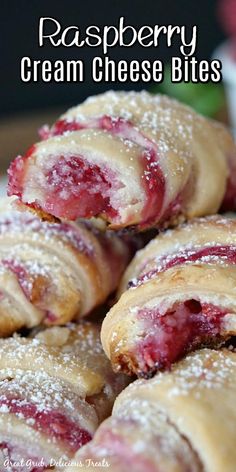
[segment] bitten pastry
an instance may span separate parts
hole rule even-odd
[[[106,300],[109,294],[117,287],[120,277],[128,262],[130,254],[129,244],[115,234],[100,231],[88,222],[76,224],[72,223],[55,223],[43,222],[36,216],[29,212],[20,212],[12,208],[10,200],[2,199],[0,203],[0,336],[8,335],[23,327],[31,328],[41,323],[47,325],[62,324],[75,318],[86,315],[94,308]]]
[[[103,352],[100,341],[100,334],[98,326],[87,323],[76,325],[69,325],[65,327],[53,327],[40,332],[32,339],[17,337],[0,340],[0,470],[9,470],[2,465],[4,461],[18,462],[23,460],[23,467],[13,465],[11,470],[18,471],[37,471],[46,469],[54,461],[70,459],[80,447],[91,439],[100,422],[110,414],[114,400],[117,395],[127,383],[123,376],[118,376],[112,373],[110,365]],[[31,466],[27,466],[27,461],[31,461]]]
[[[236,460],[235,438],[236,434],[235,428],[236,420],[235,404],[236,386],[236,354],[225,350],[221,352],[204,349],[189,356],[183,361],[176,365],[171,372],[157,375],[154,379],[146,381],[142,380],[134,382],[117,398],[112,417],[104,422],[98,429],[92,442],[80,450],[67,469],[67,472],[94,470],[102,471],[106,468],[111,472],[187,472],[234,472]]]
[[[236,220],[218,216],[197,219],[189,223],[159,235],[137,254],[124,275],[120,292],[124,292],[116,305],[111,309],[103,323],[102,334],[103,346],[116,371],[123,371],[146,377],[153,375],[157,370],[167,368],[186,353],[202,346],[220,346],[232,335],[236,335]]]
[[[222,204],[231,209],[236,206],[236,150],[231,136],[224,127],[197,114],[189,108],[165,96],[152,95],[146,92],[110,92],[90,98],[77,107],[71,109],[56,122],[51,129],[45,128],[41,129],[42,142],[36,144],[23,156],[18,156],[9,169],[9,195],[17,195],[21,202],[30,206],[37,210],[61,219],[74,220],[79,217],[88,218],[100,216],[113,228],[134,227],[140,229],[171,224],[184,219],[216,213]]]

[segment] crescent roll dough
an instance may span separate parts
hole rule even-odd
[[[9,169],[9,195],[17,195],[20,201],[40,211],[61,219],[74,220],[78,218],[102,217],[112,228],[135,227],[140,229],[171,224],[183,219],[210,214],[217,212],[221,205],[233,209],[236,203],[236,149],[229,132],[221,125],[202,117],[186,106],[162,95],[152,95],[146,92],[109,92],[102,95],[90,98],[80,105],[70,110],[55,123],[51,129],[43,128],[41,134],[43,141],[32,146],[25,156],[18,156]]]
[[[216,351],[205,349],[188,356],[185,360],[174,366],[171,372],[159,374],[151,380],[140,380],[135,382],[122,392],[116,401],[112,417],[104,422],[97,431],[93,440],[80,450],[66,470],[73,472],[80,470],[93,470],[96,462],[96,470],[101,471],[109,464],[106,469],[112,472],[170,472],[234,472],[236,460],[235,435],[236,414],[235,409],[236,381],[236,353],[227,351]]]
[[[45,470],[50,464],[51,460],[70,459],[80,447],[91,439],[100,422],[109,415],[115,398],[127,383],[125,379],[112,373],[109,362],[104,355],[99,338],[99,327],[90,323],[74,325],[69,325],[65,327],[53,327],[40,332],[31,338],[14,337],[0,340],[0,470],[7,470],[3,466],[4,459],[14,462],[23,461],[23,469],[13,466],[13,470],[26,471]],[[43,461],[42,469],[37,465]],[[27,468],[28,461],[33,461]]]
[[[153,375],[158,369],[165,369],[188,352],[202,346],[220,346],[232,335],[236,334],[236,220],[218,216],[197,219],[192,222],[160,234],[138,253],[129,266],[122,280],[120,291],[121,297],[108,314],[103,323],[102,332],[102,340],[103,346],[115,369],[147,377]]]
[[[41,323],[48,325],[63,324],[71,320],[85,315],[107,299],[108,295],[115,290],[130,257],[132,247],[124,239],[113,233],[100,231],[89,222],[71,223],[57,223],[43,222],[36,216],[29,212],[19,212],[11,206],[11,199],[0,199],[0,336],[6,336],[23,327],[31,328]]]

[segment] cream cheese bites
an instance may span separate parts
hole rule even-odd
[[[48,325],[63,324],[71,320],[85,315],[106,300],[109,294],[115,290],[131,255],[131,246],[115,233],[101,231],[89,222],[71,223],[57,223],[43,222],[35,215],[27,211],[19,212],[12,205],[11,199],[2,198],[0,204],[0,336],[6,336],[23,327],[31,328],[41,323]]]
[[[168,368],[188,352],[204,346],[221,346],[232,335],[236,334],[236,299],[235,295],[236,277],[236,220],[218,216],[214,216],[195,220],[159,235],[134,257],[123,278],[120,290],[121,297],[106,316],[102,329],[102,340],[104,349],[111,361],[115,370],[150,378],[157,370]]]
[[[0,340],[0,456],[2,461],[7,460],[17,465],[12,468],[18,472],[41,470],[47,469],[52,461],[69,460],[81,446],[87,443],[93,436],[100,422],[109,415],[115,398],[128,382],[123,377],[113,374],[109,362],[103,353],[99,338],[100,331],[98,327],[89,323],[48,328],[32,338],[26,338],[16,337]],[[23,460],[23,468],[16,464],[19,460]],[[2,464],[0,464],[0,470],[6,470]],[[26,465],[30,462],[31,466]]]
[[[235,412],[236,376],[236,354],[227,350],[219,351],[204,349],[190,355],[184,360],[174,366],[171,372],[159,374],[151,380],[140,380],[135,382],[122,392],[116,400],[112,416],[100,426],[91,442],[79,451],[66,471],[93,470],[97,463],[96,470],[101,471],[106,467],[112,472],[128,472],[132,470],[136,472],[203,472],[234,472],[236,459],[235,442],[235,428],[236,416]]]
[[[102,217],[113,229],[128,227],[139,229],[172,224],[181,220],[217,212],[222,204],[232,209],[235,205],[236,173],[235,157],[236,151],[232,138],[224,127],[199,115],[189,108],[165,96],[152,95],[146,92],[108,92],[102,95],[91,97],[77,107],[71,109],[54,124],[51,129],[43,128],[41,133],[43,141],[34,145],[24,156],[18,156],[9,169],[9,195],[17,195],[21,202],[32,207],[41,213],[48,214],[61,219],[74,220],[78,218]]]

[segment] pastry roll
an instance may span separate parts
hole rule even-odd
[[[43,222],[36,216],[29,212],[19,212],[12,207],[10,200],[2,199],[0,203],[0,336],[8,335],[23,327],[31,328],[41,323],[47,325],[62,324],[75,318],[86,315],[94,308],[105,301],[109,294],[116,288],[124,269],[128,262],[131,250],[129,244],[116,234],[109,232],[105,233],[94,227],[90,222],[70,223],[57,223]]]
[[[100,341],[100,332],[98,326],[87,323],[75,325],[69,325],[65,327],[53,327],[40,332],[32,338],[23,338],[16,336],[12,338],[0,340],[0,462],[9,461],[14,464],[21,460],[26,468],[14,467],[8,469],[0,463],[0,470],[29,471],[43,470],[52,465],[52,461],[71,458],[80,447],[91,439],[100,422],[110,414],[114,400],[117,395],[127,383],[123,376],[113,374],[109,362],[103,352]],[[27,461],[31,461],[32,467],[26,467]]]
[[[21,202],[43,213],[49,214],[60,219],[73,220],[80,218],[100,217],[112,228],[134,227],[140,229],[171,224],[184,219],[216,213],[224,200],[224,205],[231,209],[235,205],[236,175],[236,150],[231,136],[223,126],[198,115],[194,111],[172,99],[161,95],[152,95],[146,92],[110,92],[90,98],[80,105],[71,109],[54,124],[51,129],[43,129],[41,133],[44,140],[36,144],[23,156],[18,156],[9,169],[9,195],[17,195]]]
[[[123,371],[146,377],[153,375],[157,370],[168,368],[189,351],[206,346],[216,347],[221,345],[232,335],[236,333],[236,220],[218,216],[194,220],[173,230],[160,234],[138,253],[128,268],[123,278],[120,293],[124,292],[115,306],[111,309],[103,323],[102,334],[103,346],[116,371]]]
[[[131,470],[138,472],[234,472],[236,460],[235,435],[236,414],[235,409],[236,381],[236,356],[234,352],[204,349],[188,356],[185,360],[174,366],[173,370],[169,373],[160,374],[151,380],[140,380],[135,382],[122,392],[116,401],[112,417],[104,422],[98,429],[92,442],[81,449],[65,471],[70,472],[93,470],[96,462],[96,470],[101,471],[106,467],[111,472],[127,472]]]

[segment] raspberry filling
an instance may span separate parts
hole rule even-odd
[[[31,300],[32,281],[25,267],[22,265],[12,260],[3,260],[0,262],[4,265],[3,266],[10,270],[16,276],[20,286],[27,299]]]
[[[143,164],[144,169],[143,184],[147,198],[146,203],[142,212],[142,216],[144,219],[142,226],[153,223],[158,216],[160,215],[162,210],[165,191],[165,180],[161,170],[158,164],[156,153],[153,149],[149,149],[151,150],[144,151],[142,158]]]
[[[38,208],[42,205],[43,210],[60,218],[64,217],[73,220],[79,217],[90,217],[104,214],[110,221],[117,217],[118,209],[112,207],[110,200],[111,189],[114,193],[121,185],[111,171],[94,164],[92,165],[80,156],[58,156],[57,162],[46,175],[47,185],[47,191],[46,202],[36,202],[29,205]],[[142,147],[143,151],[140,157],[143,167],[142,184],[147,198],[142,213],[143,221],[141,225],[150,224],[159,219],[162,211],[165,191],[165,180],[159,165],[158,152],[157,146],[134,127],[132,123],[122,118],[116,118],[105,116],[85,122],[59,120],[50,130],[45,127],[41,129],[40,134],[43,139],[53,136],[58,136],[68,132],[85,129],[100,129]],[[27,166],[27,160],[33,152],[33,148],[23,157],[19,156],[11,165],[9,171],[9,178],[8,195],[16,195],[22,200],[24,190],[24,179]]]
[[[59,411],[47,410],[38,410],[36,406],[27,402],[26,400],[21,401],[19,398],[11,398],[1,397],[0,402],[0,408],[4,406],[8,411],[10,413],[25,419],[33,429],[42,431],[43,433],[56,440],[65,443],[73,454],[85,444],[92,439],[91,434],[69,419]]]
[[[37,273],[33,274],[29,272],[26,267],[15,261],[11,260],[2,260],[1,262],[3,266],[10,270],[16,277],[21,288],[26,298],[41,310],[44,312],[45,320],[52,323],[56,321],[58,317],[55,313],[45,308],[43,301],[43,296],[47,289],[45,283],[40,285],[39,279],[37,279]],[[40,295],[35,300],[34,293],[34,285],[37,285],[37,291]],[[4,297],[0,297],[0,301]]]
[[[236,210],[236,172],[235,155],[234,158],[229,160],[229,175],[226,188],[226,192],[220,210],[224,212]]]
[[[91,217],[101,214],[105,214],[111,218],[115,217],[117,213],[110,205],[110,196],[111,182],[114,178],[111,172],[105,169],[101,170],[101,168],[95,164],[91,165],[81,157],[75,156],[66,157],[60,156],[55,164],[46,176],[48,187],[47,198],[43,209],[57,217],[63,216],[71,220],[83,217]]]
[[[98,119],[96,119],[89,123],[85,124],[74,120],[69,122],[65,120],[59,120],[46,135],[46,137],[60,135],[68,131],[73,131],[88,128],[98,128],[120,137],[131,141],[139,145],[145,149],[141,157],[144,171],[142,179],[145,192],[147,196],[147,200],[142,215],[145,219],[144,224],[149,223],[159,215],[162,209],[165,190],[165,180],[158,163],[157,149],[153,142],[142,135],[132,124],[132,123],[122,118],[113,118],[106,115]]]
[[[222,330],[223,321],[227,311],[208,303],[202,303],[198,300],[190,299],[184,302],[176,302],[173,307],[163,314],[160,313],[158,309],[143,309],[138,312],[138,319],[144,323],[146,335],[138,344],[135,349],[135,356],[137,360],[138,369],[139,373],[145,377],[159,369],[170,368],[171,364],[181,358],[188,352],[202,346],[213,345],[223,343]]]
[[[43,126],[43,127],[39,129],[39,135],[42,140],[44,140],[54,136],[58,136],[63,134],[66,132],[71,132],[80,130],[85,128],[87,127],[82,125],[84,124],[77,122],[79,121],[72,120],[74,121],[68,121],[64,119],[60,119],[62,120],[59,120],[53,125],[51,129],[47,126]]]
[[[199,472],[202,468],[197,456],[183,436],[177,432],[173,434],[173,429],[172,425],[166,432],[166,424],[169,424],[169,420],[165,417],[165,429],[164,435],[162,429],[154,431],[150,421],[150,427],[152,431],[152,436],[143,434],[143,416],[137,404],[136,414],[140,415],[138,421],[128,417],[124,418],[124,416],[120,418],[112,417],[112,426],[104,426],[100,427],[100,435],[97,439],[95,449],[93,443],[87,450],[95,463],[99,458],[95,453],[101,449],[106,450],[107,462],[111,457],[111,468],[116,469],[117,464],[119,465],[118,469],[126,471],[130,469],[138,472],[167,472],[167,469],[164,471],[163,466],[158,469],[157,465],[159,457],[162,464],[162,457],[168,453],[179,467],[173,466],[183,472],[191,472],[189,457],[184,454],[188,451],[190,456],[199,466]],[[156,452],[155,456],[148,455],[148,448],[150,440],[155,448]],[[139,441],[130,443],[129,439],[134,433],[138,433],[136,437],[140,437]],[[149,415],[145,419],[147,425],[150,419]],[[174,436],[178,433],[178,439]],[[180,448],[184,445],[184,451]],[[179,439],[179,450],[177,447]],[[197,470],[196,466],[193,470]]]
[[[27,162],[28,160],[34,152],[37,146],[33,145],[26,153],[24,156],[17,156],[12,162],[8,170],[8,175],[9,179],[8,186],[8,192],[9,196],[13,195],[18,196],[21,200],[24,190],[24,179],[27,168]]]
[[[45,321],[47,321],[49,323],[54,323],[56,322],[58,317],[51,311],[50,310],[46,310],[45,313]]]
[[[0,234],[6,234],[9,232],[19,233],[28,232],[37,233],[41,232],[46,239],[51,236],[55,236],[59,235],[64,241],[69,243],[76,249],[90,257],[94,256],[93,255],[93,249],[86,238],[77,226],[67,223],[53,223],[43,222],[38,218],[32,217],[24,213],[18,215],[14,214],[10,217],[5,219],[0,220]]]
[[[110,170],[102,169],[97,165],[92,165],[80,156],[58,156],[57,162],[45,176],[47,184],[46,194],[44,202],[37,202],[29,203],[28,206],[37,209],[42,209],[46,212],[60,218],[65,218],[71,220],[84,217],[88,218],[100,214],[104,214],[110,219],[116,218],[117,212],[110,204],[110,190],[112,186],[115,191],[119,185],[116,181],[115,177]],[[16,195],[22,200],[23,198],[25,179],[27,172],[27,163],[36,148],[32,147],[25,156],[18,156],[12,163],[8,171],[9,178],[8,191],[8,195]]]
[[[143,169],[142,181],[146,196],[146,203],[142,212],[143,221],[142,226],[154,222],[160,214],[162,209],[165,191],[165,180],[159,165],[158,153],[157,146],[152,141],[147,138],[138,130],[134,127],[132,123],[122,118],[114,118],[107,116],[105,116],[100,119],[100,128],[120,137],[128,140],[144,148],[141,158]]]
[[[173,267],[190,262],[194,262],[212,264],[222,263],[227,264],[236,264],[236,247],[230,246],[208,246],[201,249],[195,248],[178,252],[178,255],[174,254],[170,254],[159,259],[157,259],[157,267],[143,274],[137,278],[132,280],[128,284],[128,288],[135,287],[153,278],[159,273],[163,272]]]
[[[122,470],[122,464],[124,464],[124,470],[126,470],[129,465],[131,469],[139,472],[143,471],[148,472],[157,472],[156,466],[152,462],[151,458],[143,457],[141,453],[133,448],[127,443],[126,438],[118,434],[119,429],[119,425],[118,423],[117,432],[115,432],[108,430],[103,430],[102,441],[100,447],[107,451],[111,456],[113,461],[118,463],[121,470]],[[108,461],[109,463],[109,456]]]
[[[81,233],[78,228],[69,224],[65,223],[62,223],[58,224],[54,224],[49,226],[49,232],[52,226],[52,234],[54,231],[59,234],[59,235],[63,237],[78,250],[82,253],[86,254],[87,256],[91,257],[95,254],[94,253],[93,249],[86,238]],[[42,224],[42,229],[45,228],[45,223]]]

